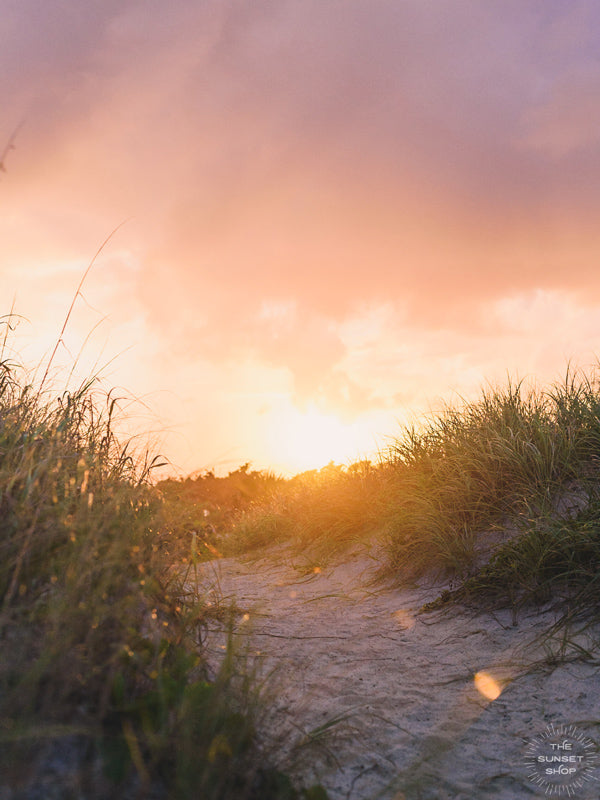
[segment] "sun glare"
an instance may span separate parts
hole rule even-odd
[[[275,459],[294,472],[320,468],[332,461],[343,464],[362,458],[368,453],[369,435],[359,423],[345,423],[335,415],[322,412],[313,406],[304,411],[291,407],[278,415],[272,432],[273,436],[271,444]],[[371,451],[373,446],[371,438]]]
[[[492,701],[496,700],[500,695],[502,691],[502,688],[499,682],[489,673],[485,671],[479,671],[474,676],[474,684],[479,693],[489,700]]]

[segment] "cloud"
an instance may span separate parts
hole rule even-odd
[[[545,102],[531,108],[526,115],[527,132],[524,137],[524,144],[554,160],[562,159],[584,149],[593,152],[600,146],[600,73],[598,69],[592,70],[588,67],[582,74],[567,74],[560,83],[553,87],[549,97]]]
[[[1,119],[6,134],[25,118],[2,190],[3,273],[25,270],[51,279],[57,262],[85,265],[107,232],[131,217],[109,248],[115,290],[104,295],[119,321],[126,317],[128,301],[149,328],[164,356],[182,364],[202,358],[225,370],[250,360],[287,377],[298,401],[359,411],[421,390],[394,386],[387,376],[400,359],[408,383],[420,380],[419,358],[434,364],[439,377],[461,374],[460,355],[471,365],[470,347],[491,347],[486,326],[502,324],[490,311],[499,297],[529,297],[537,291],[568,292],[591,303],[599,299],[600,123],[597,112],[600,75],[597,56],[600,9],[591,0],[482,3],[471,0],[409,1],[214,0],[204,3],[143,1],[71,3],[13,0],[2,3],[8,37],[1,58],[9,89]],[[401,323],[383,325],[371,343],[358,346],[347,331],[383,307]],[[457,349],[453,361],[444,361],[451,341]]]
[[[180,274],[183,291],[239,307],[239,292],[246,304],[289,292],[318,313],[340,318],[354,309],[358,298],[379,301],[390,295],[410,300],[417,314],[447,315],[449,293],[464,316],[466,307],[502,289],[568,284],[573,282],[573,243],[585,240],[587,250],[597,251],[598,167],[591,158],[556,166],[516,145],[542,77],[552,86],[570,65],[571,51],[562,54],[559,66],[551,62],[543,44],[545,14],[518,11],[515,5],[507,17],[469,5],[439,4],[434,18],[423,4],[377,4],[377,11],[365,16],[363,4],[347,4],[342,22],[337,5],[289,4],[237,26],[230,21],[227,34],[189,76],[189,114],[200,145],[186,149],[192,181],[180,192],[153,264],[158,284],[167,268]]]

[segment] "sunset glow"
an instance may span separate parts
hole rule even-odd
[[[87,278],[58,354],[67,372],[78,358],[78,375],[105,366],[104,381],[142,399],[175,473],[211,467],[223,472],[244,463],[290,471],[367,456],[404,421],[459,395],[472,397],[485,380],[504,382],[507,373],[548,381],[562,375],[568,360],[587,368],[600,352],[600,66],[600,5],[581,0],[522,4],[365,0],[244,3],[216,0],[200,3],[53,3],[24,0],[2,5],[5,40],[0,57],[5,84],[0,121],[0,316],[14,307],[24,318],[11,345],[20,358],[35,366],[53,347],[77,285],[100,243],[117,227]]]
[[[297,472],[315,468],[320,468],[332,461],[341,464],[347,464],[360,458],[361,453],[371,454],[374,450],[373,443],[357,423],[351,424],[343,423],[336,415],[323,413],[312,407],[303,412],[293,408],[275,419],[272,444],[273,452],[278,452],[280,461],[287,463],[292,471]]]

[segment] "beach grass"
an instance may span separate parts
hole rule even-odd
[[[303,797],[286,776],[269,767],[256,739],[263,687],[251,664],[229,641],[218,669],[209,670],[202,644],[202,629],[216,614],[226,627],[230,609],[205,595],[197,570],[202,550],[197,531],[182,556],[182,531],[189,533],[190,519],[176,516],[150,478],[157,460],[122,443],[113,431],[119,405],[113,397],[96,393],[93,381],[56,395],[46,386],[35,386],[25,369],[3,355],[0,366],[0,633],[3,654],[0,669],[0,773],[15,797],[160,798],[291,798]]]
[[[598,601],[600,549],[600,386],[597,368],[585,374],[569,368],[563,380],[544,388],[508,379],[504,387],[487,387],[475,401],[458,403],[412,426],[402,428],[376,463],[362,462],[346,467],[332,464],[321,470],[305,473],[274,487],[271,495],[241,512],[220,544],[230,552],[253,551],[274,543],[285,543],[325,560],[360,542],[378,542],[384,574],[403,580],[430,576],[451,580],[454,590],[445,593],[443,598],[514,607],[563,598],[569,609],[594,610]]]
[[[544,601],[563,595],[582,607],[592,607],[598,584],[592,578],[600,559],[598,508],[600,437],[600,389],[597,377],[569,372],[564,381],[544,389],[509,383],[505,389],[487,390],[477,402],[446,410],[418,432],[408,431],[391,446],[390,457],[398,473],[397,505],[388,532],[388,553],[390,569],[423,571],[439,569],[465,579],[455,597],[478,596],[482,601],[515,605]]]
[[[321,469],[304,472],[278,484],[266,498],[254,503],[235,517],[221,544],[225,553],[258,552],[265,547],[274,544],[288,545],[309,560],[326,562],[354,545],[362,543],[376,532],[382,519],[385,487],[382,477],[385,470],[384,465],[374,466],[368,461],[360,461],[346,467],[332,463]]]

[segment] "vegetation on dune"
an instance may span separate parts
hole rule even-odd
[[[389,528],[389,565],[402,571],[408,565],[417,572],[440,567],[466,579],[455,597],[474,596],[497,603],[517,604],[548,599],[563,591],[588,603],[598,600],[598,584],[589,578],[600,564],[600,538],[597,526],[600,477],[600,387],[596,377],[568,374],[566,380],[543,391],[510,384],[506,389],[486,392],[478,402],[447,411],[418,433],[409,430],[390,450],[390,458],[397,471],[399,490]]]
[[[112,796],[166,798],[300,798],[286,776],[263,765],[256,734],[260,700],[259,684],[230,644],[217,675],[209,673],[199,633],[209,615],[228,611],[211,605],[193,581],[193,570],[181,570],[168,552],[180,517],[169,527],[169,510],[161,493],[147,481],[154,462],[135,456],[128,444],[121,445],[112,431],[116,405],[109,395],[103,403],[93,396],[90,383],[53,399],[35,388],[22,369],[5,359],[0,362],[0,628],[3,655],[0,667],[0,772],[17,797],[41,796],[101,798]],[[192,551],[189,567],[196,561]]]
[[[280,484],[265,502],[255,502],[235,519],[222,545],[226,552],[253,550],[275,543],[292,543],[298,548],[326,558],[369,536],[377,526],[381,511],[377,502],[381,491],[380,471],[367,460],[346,468],[332,463],[321,469],[302,473]]]
[[[569,371],[564,381],[543,390],[509,382],[505,388],[485,391],[478,401],[448,408],[419,427],[405,428],[376,463],[361,462],[347,468],[333,465],[279,484],[267,502],[257,502],[242,512],[220,545],[244,551],[284,540],[322,558],[366,538],[384,542],[387,574],[415,577],[430,574],[453,576],[458,590],[444,597],[466,600],[471,597],[494,604],[518,605],[564,595],[572,599],[571,608],[590,609],[600,600],[598,573],[600,565],[600,388],[596,372],[589,377]]]
[[[286,481],[270,472],[250,470],[250,463],[245,463],[224,477],[217,477],[212,470],[182,479],[169,478],[158,483],[156,487],[162,499],[162,515],[169,538],[167,545],[172,556],[188,560],[192,543],[199,559],[211,559],[220,552],[217,548],[235,521],[241,514],[258,505],[264,505]]]

